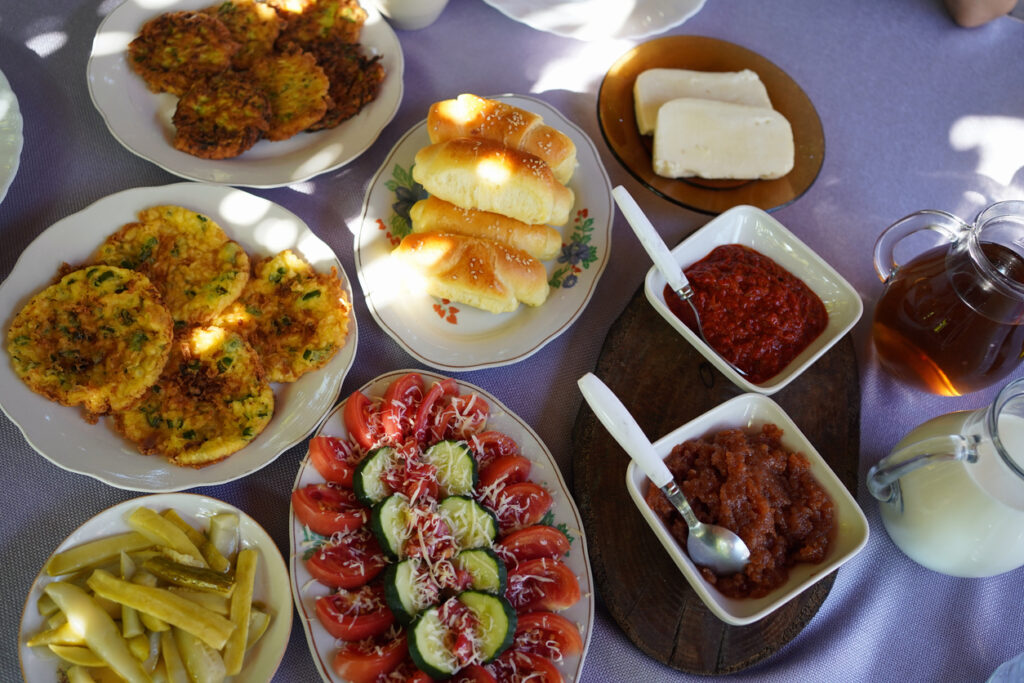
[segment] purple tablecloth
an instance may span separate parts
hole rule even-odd
[[[943,209],[968,219],[989,202],[1024,197],[1024,22],[1008,17],[971,31],[955,27],[936,0],[737,2],[710,0],[695,17],[666,33],[713,36],[745,46],[777,64],[802,86],[818,109],[827,139],[824,165],[815,184],[803,197],[773,214],[851,281],[865,302],[865,317],[854,330],[862,387],[861,477],[909,429],[932,415],[985,404],[996,388],[954,400],[908,390],[879,370],[867,335],[871,312],[881,289],[871,265],[871,246],[882,229],[905,214],[923,208]],[[862,482],[858,498],[873,528],[867,548],[841,570],[824,605],[799,636],[768,659],[733,678],[759,681],[984,680],[999,663],[1024,650],[1024,569],[982,581],[951,578],[917,567],[890,542]],[[596,121],[596,95],[606,69],[641,39],[584,42],[541,32],[507,18],[480,0],[453,0],[435,25],[419,32],[398,32],[406,62],[404,100],[394,120],[366,153],[346,167],[292,187],[252,191],[295,212],[334,250],[354,278],[352,232],[368,181],[398,138],[424,116],[430,102],[463,92],[532,94],[559,109],[595,139],[613,184],[625,184],[672,244],[710,218],[673,205],[642,188],[607,150]],[[39,0],[0,6],[0,68],[12,84],[24,117],[24,148],[19,172],[0,208],[0,276],[7,277],[22,250],[52,223],[124,188],[176,183],[179,179],[127,151],[112,137],[90,100],[84,72],[95,30],[117,0]],[[0,418],[0,481],[5,482],[0,537],[2,604],[0,680],[18,679],[17,629],[25,595],[48,554],[70,531],[100,510],[136,495],[59,469],[37,454],[9,418]],[[459,375],[492,392],[535,428],[571,481],[571,429],[581,402],[574,380],[594,367],[605,335],[642,281],[649,263],[623,219],[615,217],[612,258],[586,311],[566,333],[517,365]],[[287,546],[288,495],[305,448],[303,443],[254,475],[230,484],[198,490],[240,506],[265,526],[283,550]],[[640,653],[603,609],[600,596],[582,681],[691,680]],[[361,339],[357,359],[342,389],[342,396],[385,371],[417,365],[373,320],[354,282]],[[275,681],[312,681],[318,678],[296,619],[289,647]]]

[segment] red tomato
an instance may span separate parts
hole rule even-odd
[[[365,450],[371,450],[381,438],[381,430],[378,423],[379,417],[376,412],[372,401],[358,390],[352,393],[347,400],[343,412],[343,419],[350,436]]]
[[[422,377],[417,373],[409,373],[393,381],[386,391],[381,407],[381,423],[385,437],[388,441],[397,443],[402,442],[411,431],[417,408],[424,397],[424,387]]]
[[[314,467],[326,480],[340,484],[348,488],[352,488],[353,474],[358,460],[358,456],[347,441],[338,437],[319,435],[309,441],[309,451],[310,461]]]
[[[329,634],[338,639],[345,640],[359,640],[384,633],[394,622],[394,616],[386,602],[383,584],[379,583],[368,584],[354,591],[340,589],[335,593],[317,598],[315,605],[317,617]]]
[[[555,527],[538,524],[514,531],[500,539],[498,543],[498,551],[504,559],[513,558],[513,564],[539,558],[558,558],[567,554],[570,549],[570,544],[566,535]]]
[[[478,482],[478,491],[486,492],[497,484],[504,485],[521,482],[528,479],[532,463],[528,458],[518,454],[511,454],[497,457],[479,471]]]
[[[577,578],[569,567],[559,559],[542,558],[523,562],[508,572],[508,582],[506,590],[506,597],[518,613],[544,610],[555,611],[570,607],[580,599],[581,593]]]
[[[418,407],[412,430],[412,436],[421,444],[425,444],[428,437],[428,430],[433,424],[444,403],[445,398],[457,395],[458,386],[453,378],[447,378],[434,384],[427,393]]]
[[[488,666],[498,681],[513,683],[517,683],[528,680],[532,683],[560,683],[564,680],[560,673],[553,663],[544,657],[514,649],[507,651]]]
[[[401,681],[404,683],[433,683],[433,679],[417,668],[411,659],[407,659],[390,673],[387,680]]]
[[[437,441],[450,438],[462,440],[468,439],[482,429],[489,416],[489,406],[486,401],[475,394],[452,396],[438,414],[435,425],[429,429],[433,438]]]
[[[408,648],[406,633],[402,632],[398,637],[389,640],[382,636],[376,638],[346,643],[336,652],[333,662],[334,672],[344,680],[354,683],[374,683],[380,676],[388,674],[397,668],[407,656]]]
[[[469,442],[475,453],[479,465],[481,469],[485,467],[495,458],[505,455],[520,455],[520,449],[515,440],[501,432],[491,430],[477,434],[470,438]]]
[[[513,647],[519,650],[539,655],[554,661],[561,661],[564,657],[579,655],[583,650],[583,640],[578,628],[574,624],[564,617],[549,611],[541,611],[518,615]]]
[[[353,490],[333,483],[314,483],[293,491],[291,497],[294,512],[299,521],[316,533],[325,536],[330,536],[335,533],[349,531],[363,526],[369,518],[369,510],[357,499]]]
[[[477,664],[473,664],[463,668],[451,679],[452,683],[496,683],[495,677],[482,666]]]
[[[350,589],[362,586],[370,581],[384,569],[388,562],[373,534],[365,526],[358,530],[347,534],[337,543],[326,543],[315,549],[307,561],[306,566],[313,578],[330,587]]]
[[[540,521],[553,505],[553,499],[545,488],[529,480],[510,484],[498,490],[487,503],[492,504],[499,523],[500,530],[504,532],[536,524]]]

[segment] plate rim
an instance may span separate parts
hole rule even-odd
[[[615,39],[642,39],[658,34],[680,25],[691,18],[703,8],[706,0],[688,0],[693,6],[682,14],[660,23],[651,22],[646,29],[635,30],[631,29],[606,35],[597,32],[575,29],[564,29],[549,26],[536,19],[531,20],[532,15],[528,12],[516,13],[512,6],[516,0],[484,0],[488,5],[497,10],[510,19],[526,25],[536,30],[550,33],[563,37],[575,38],[581,40],[592,40],[600,38]],[[678,2],[662,2],[659,7],[678,7]],[[548,7],[552,3],[543,3],[542,7]]]
[[[0,69],[0,96],[6,93],[10,95],[12,106],[0,118],[0,153],[7,151],[11,153],[11,166],[5,173],[0,173],[0,203],[4,199],[19,170],[21,157],[24,147],[24,121],[17,96],[4,72]]]

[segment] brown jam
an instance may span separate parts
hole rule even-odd
[[[750,561],[743,571],[729,576],[717,576],[706,568],[700,567],[702,575],[723,594],[731,598],[762,597],[786,582],[791,567],[799,562],[820,563],[826,556],[835,533],[835,506],[824,489],[812,476],[807,458],[803,454],[786,451],[781,444],[782,429],[773,424],[765,424],[759,433],[750,434],[738,429],[726,430],[675,446],[665,462],[701,522],[720,525],[737,533],[751,550]],[[646,501],[665,523],[681,546],[685,549],[688,529],[682,517],[658,488],[649,486]]]

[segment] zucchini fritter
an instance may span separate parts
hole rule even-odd
[[[274,408],[274,397],[255,350],[238,334],[213,326],[193,328],[174,340],[169,360],[159,378],[135,407],[113,413],[113,428],[138,446],[143,454],[161,454],[175,465],[201,467],[221,460],[244,447],[264,429],[271,419]]]
[[[269,4],[274,7],[285,20],[286,24],[278,39],[278,49],[294,43],[306,50],[316,42],[332,42],[357,43],[363,26],[368,16],[357,0],[270,0]]]
[[[357,114],[367,104],[377,98],[386,71],[380,61],[380,56],[366,57],[360,44],[322,43],[310,48],[329,80],[330,84],[328,93],[332,103],[323,117],[309,127],[310,131],[332,128]]]
[[[128,46],[128,63],[145,81],[152,92],[169,92],[179,96],[185,93],[190,85],[201,76],[217,73],[230,67],[233,57],[242,46],[232,38],[226,26],[216,17],[201,12],[180,11],[161,14],[145,23],[137,36]]]
[[[329,274],[318,273],[303,259],[288,249],[274,256],[254,261],[252,275],[241,297],[222,315],[218,324],[241,332],[258,352],[270,382],[294,382],[303,374],[326,365],[338,350],[344,346],[347,333],[350,304],[335,269]]]
[[[321,119],[327,111],[329,103],[328,89],[329,85],[328,78],[311,53],[304,52],[292,52],[285,54],[272,54],[257,60],[251,71],[260,87],[267,93],[271,105],[270,126],[266,138],[277,141],[287,139],[304,130]]]
[[[16,374],[35,392],[67,406],[83,405],[89,423],[112,410],[123,410],[134,404],[159,375],[168,357],[173,330],[172,319],[157,290],[144,274],[121,268],[99,265],[73,271],[34,296],[16,316],[8,333],[7,345]]]
[[[269,128],[268,117],[270,113],[269,99],[245,72],[227,71],[196,81],[179,100],[172,120],[175,127],[174,148],[205,159],[222,159],[236,157],[253,146]]]
[[[254,0],[226,0],[201,11],[218,18],[228,29],[233,39],[240,43],[241,47],[233,56],[232,63],[235,68],[243,70],[251,67],[255,60],[273,51],[275,42],[284,25],[284,21],[275,10],[265,3]]]
[[[138,212],[139,222],[127,224],[109,237],[100,247],[93,258],[97,262],[138,270],[148,276],[156,286],[173,317],[176,329],[209,322],[235,300],[241,293],[249,276],[249,259],[243,248],[228,237],[216,222],[206,216],[179,206],[157,206]]]

